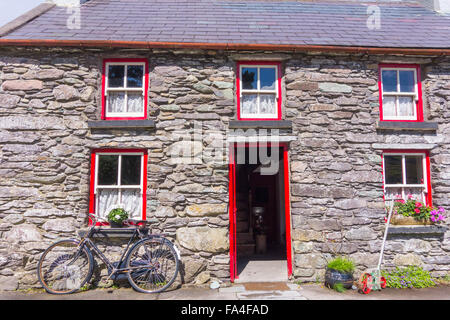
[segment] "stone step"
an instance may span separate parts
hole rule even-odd
[[[239,257],[253,255],[255,252],[255,244],[238,244],[237,247],[237,256]]]

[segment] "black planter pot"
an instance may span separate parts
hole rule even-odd
[[[326,269],[325,278],[325,285],[331,288],[337,283],[341,283],[342,284],[344,288],[349,289],[352,287],[354,280],[353,275],[350,273],[346,273],[332,269],[328,268]]]
[[[119,228],[123,227],[123,223],[118,223],[110,220],[108,221],[109,223],[111,228]]]

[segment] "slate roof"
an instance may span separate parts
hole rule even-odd
[[[378,3],[381,13],[381,28],[373,31],[367,27],[367,7],[375,3],[320,1],[312,2],[273,0],[145,0],[91,0],[81,6],[81,29],[68,29],[66,23],[71,14],[65,7],[54,7],[27,23],[2,37],[2,39],[100,40],[163,42],[229,43],[242,44],[363,46],[368,47],[397,48],[450,48],[450,16],[440,15],[417,4],[395,3]]]

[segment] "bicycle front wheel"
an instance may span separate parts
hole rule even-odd
[[[42,255],[38,263],[37,273],[40,282],[47,292],[54,294],[67,294],[72,293],[78,290],[89,280],[92,275],[93,269],[93,257],[89,250],[84,246],[79,248],[79,241],[72,239],[58,241],[51,245]]]
[[[179,263],[178,257],[174,248],[171,242],[162,238],[149,238],[140,241],[133,246],[127,256],[126,265],[130,270],[127,274],[129,282],[134,289],[140,292],[147,293],[156,293],[164,291],[172,285],[176,278],[178,273]]]

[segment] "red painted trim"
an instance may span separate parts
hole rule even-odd
[[[379,73],[378,77],[379,97],[379,103],[380,121],[401,122],[424,122],[423,108],[422,87],[421,76],[420,65],[416,64],[379,64],[378,69],[378,73]],[[416,69],[417,84],[418,94],[418,101],[416,105],[416,110],[417,120],[383,120],[383,106],[382,81],[381,68],[412,68]]]
[[[237,119],[240,120],[281,120],[282,118],[281,108],[282,104],[281,71],[282,73],[281,66],[281,62],[275,61],[241,61],[237,63],[236,77],[237,109]],[[277,104],[278,116],[275,118],[242,118],[240,114],[240,69],[241,65],[268,65],[277,67],[278,99]]]
[[[147,204],[147,180],[148,180],[147,176],[148,156],[148,152],[145,150],[143,157],[143,175],[142,173],[143,184],[142,193],[143,191],[142,208],[142,220],[146,220],[147,216],[146,212]]]
[[[103,59],[102,82],[102,99],[101,120],[143,120],[147,119],[148,98],[149,82],[149,67],[147,59],[139,58],[113,58],[109,59]],[[144,117],[106,117],[106,98],[105,94],[106,84],[106,64],[109,63],[144,63],[144,70],[145,74],[144,79]]]
[[[96,201],[95,192],[95,188],[96,166],[95,168],[96,161],[96,157],[97,153],[143,153],[143,172],[142,179],[143,177],[142,185],[143,192],[142,211],[142,220],[146,220],[146,214],[147,198],[146,194],[147,186],[147,175],[148,157],[148,153],[147,149],[102,149],[98,148],[91,151],[90,189],[89,206],[89,213],[96,214],[95,199]],[[97,225],[109,225],[106,223],[97,223]],[[92,225],[92,221],[89,217],[89,225]]]
[[[95,170],[96,158],[94,150],[91,155],[91,166],[90,175],[91,173],[90,180],[90,186],[89,209],[89,213],[95,214],[95,189],[94,191],[95,185]],[[89,226],[92,225],[92,220],[89,216]]]
[[[292,258],[291,235],[291,226],[290,203],[290,185],[289,168],[288,149],[286,145],[283,148],[284,181],[284,189],[285,211],[285,217],[286,239],[287,261],[288,275],[289,279],[292,275]]]
[[[383,190],[384,190],[385,181],[384,176],[384,165],[383,167],[384,160],[383,156],[384,154],[395,153],[418,153],[425,154],[426,164],[425,173],[426,171],[427,179],[427,188],[428,192],[426,196],[427,205],[432,207],[432,194],[431,175],[431,171],[430,160],[429,151],[427,150],[421,150],[401,149],[391,149],[387,150],[383,150],[381,157],[382,157],[381,168],[382,168],[383,186]],[[383,191],[383,201],[384,199],[385,201],[384,193]]]
[[[273,143],[268,142],[264,143],[253,143],[234,143],[230,144],[229,151],[229,211],[230,227],[229,231],[230,251],[230,275],[231,283],[238,279],[237,270],[237,259],[236,236],[236,191],[235,187],[236,183],[235,166],[235,147],[255,147],[259,145],[266,145],[275,146],[283,149],[283,166],[284,195],[285,215],[286,239],[286,251],[288,277],[292,276],[293,265],[292,260],[291,226],[290,203],[290,183],[289,170],[288,147],[286,143]]]
[[[426,165],[427,183],[427,191],[428,189],[427,197],[427,201],[429,206],[432,206],[432,194],[431,175],[431,169],[430,160],[429,151],[427,151],[425,152],[426,156]]]
[[[237,277],[237,267],[236,244],[236,227],[235,229],[236,221],[236,213],[235,206],[236,208],[235,192],[236,194],[235,185],[235,165],[234,144],[231,144],[229,148],[229,211],[230,227],[229,231],[230,253],[230,279],[233,283]]]

